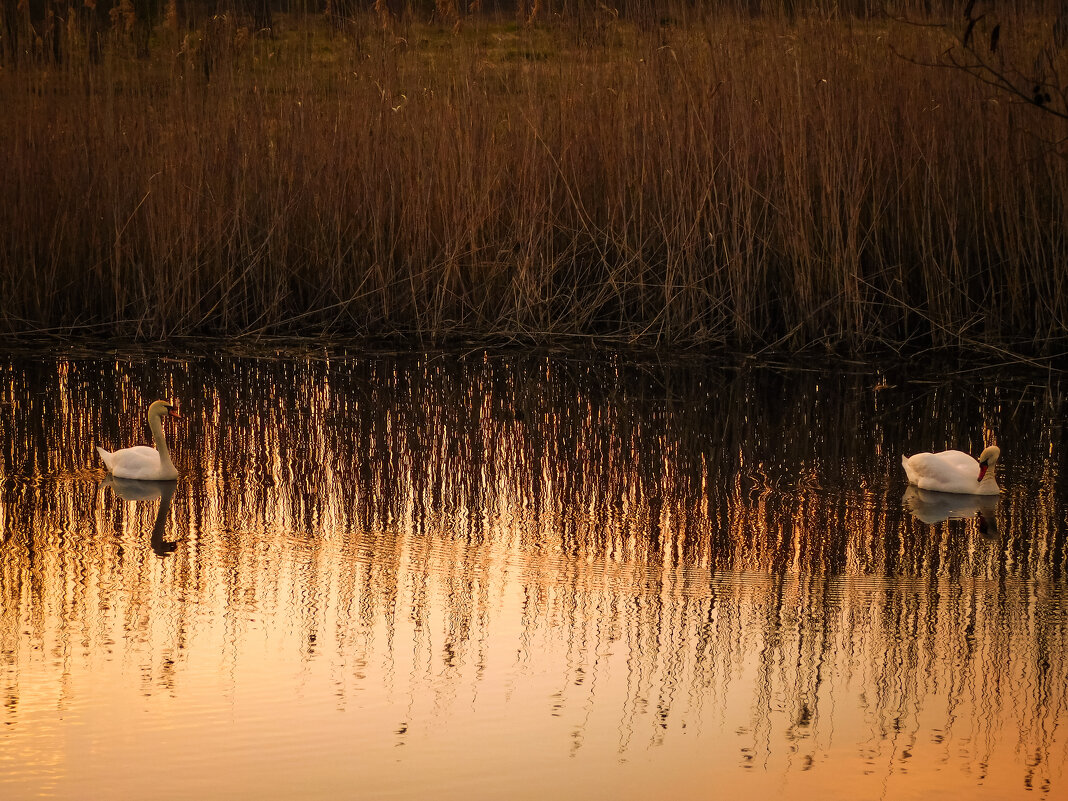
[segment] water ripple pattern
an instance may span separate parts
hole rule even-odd
[[[339,350],[308,355],[8,354],[0,357],[0,789],[3,798],[381,798],[706,797],[710,789],[791,798],[928,798],[939,792],[968,798],[1059,797],[1068,791],[1068,628],[1064,566],[1068,512],[1064,388],[1051,377],[1009,372],[987,381],[906,372],[721,366],[698,359],[653,365],[612,354],[593,359],[541,353],[349,354]],[[906,493],[900,453],[955,447],[977,452],[995,437],[1003,449],[999,480],[1006,491],[992,509],[967,508],[943,520]],[[158,397],[178,400],[187,422],[166,426],[180,480],[145,490],[106,479],[93,448],[146,442],[145,408]]]

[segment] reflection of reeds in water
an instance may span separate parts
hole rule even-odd
[[[938,737],[978,764],[1000,747],[1019,748],[1040,780],[1057,762],[1055,724],[1068,712],[1068,636],[1062,570],[1066,524],[1057,394],[1034,393],[1025,384],[975,395],[956,385],[873,393],[871,376],[708,370],[700,365],[637,367],[616,358],[593,364],[548,357],[62,363],[0,370],[0,647],[9,661],[3,674],[11,711],[30,644],[84,643],[88,656],[64,656],[64,671],[88,658],[102,642],[122,643],[143,661],[144,682],[174,687],[196,643],[213,643],[220,664],[233,664],[256,637],[253,619],[311,661],[322,657],[343,666],[343,687],[378,679],[389,691],[425,700],[415,716],[437,717],[491,673],[556,685],[553,712],[565,719],[575,748],[602,716],[612,717],[618,749],[659,741],[677,726],[716,726],[740,703],[745,707],[744,756],[768,759],[784,736],[803,757],[830,747],[837,698],[863,696],[862,726],[870,759],[907,763],[920,738]],[[983,539],[977,522],[918,523],[901,504],[900,450],[945,445],[937,436],[982,439],[988,429],[1010,442],[998,540]],[[117,503],[80,475],[97,440],[127,444],[137,438],[136,423],[155,394],[181,397],[190,422],[173,438],[177,463],[185,469],[172,505],[174,537],[184,542],[168,560],[157,560],[147,548],[156,506]],[[1034,411],[1034,425],[1022,425],[1016,415],[1021,405]]]

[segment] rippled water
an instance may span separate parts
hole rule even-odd
[[[478,352],[465,355],[320,354],[275,357],[21,354],[0,356],[0,798],[665,798],[754,797],[879,799],[1064,797],[1068,792],[1068,595],[1064,570],[1068,512],[1064,387],[1056,374],[996,371],[759,368],[696,360],[654,365],[624,358]],[[1000,443],[1002,497],[991,506],[906,494],[900,453],[956,446],[978,453],[984,441]],[[166,428],[182,478],[159,486],[106,480],[92,448],[147,442],[144,409],[156,397],[177,399],[187,422]]]

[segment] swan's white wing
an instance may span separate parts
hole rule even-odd
[[[939,453],[931,453],[927,452],[916,454],[903,460],[907,472],[921,478],[945,478],[974,472],[977,477],[979,467],[978,462],[968,454],[958,451],[946,451]]]
[[[114,476],[121,478],[144,479],[152,479],[159,478],[161,473],[161,462],[159,452],[154,448],[147,446],[136,446],[117,451],[110,454],[110,460],[104,460]]]
[[[977,485],[979,470],[979,464],[973,457],[960,451],[951,450],[938,453],[920,453],[903,459],[902,463],[910,482],[921,488],[946,492],[974,492],[973,485]]]
[[[112,469],[112,454],[108,451],[98,445],[96,449],[101,459],[109,471]]]

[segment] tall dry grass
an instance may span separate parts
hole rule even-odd
[[[934,60],[947,44],[940,31],[896,24],[719,16],[643,31],[606,14],[528,29],[470,19],[456,31],[416,25],[385,33],[369,15],[338,35],[307,21],[261,39],[220,17],[193,34],[162,33],[145,58],[116,30],[94,64],[72,31],[65,60],[0,71],[0,328],[9,331],[93,332],[145,337],[262,332],[534,337],[595,334],[652,343],[861,350],[979,343],[1047,351],[1064,348],[1068,318],[1068,171],[1062,122],[1003,97],[960,72],[912,64],[893,51]]]

